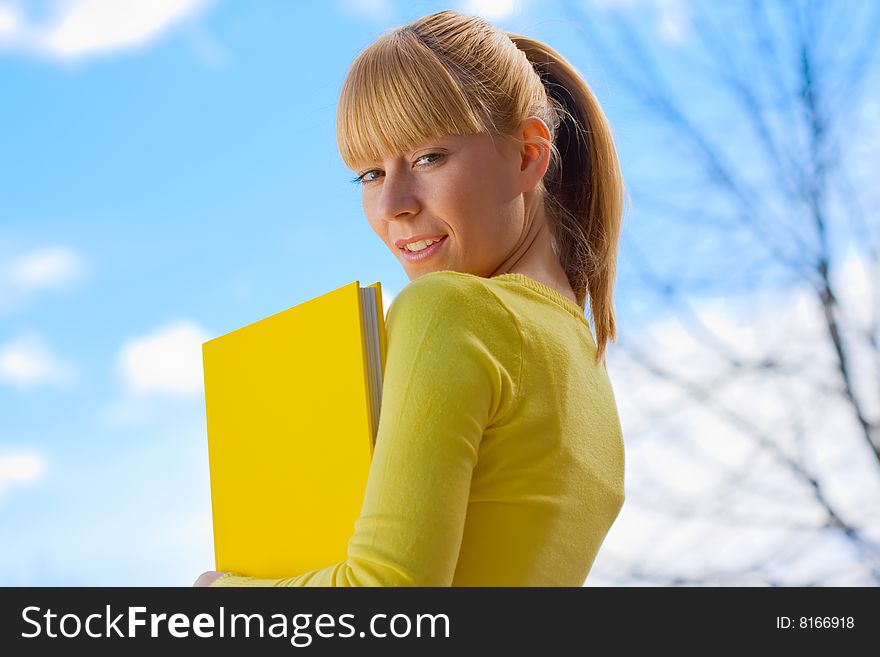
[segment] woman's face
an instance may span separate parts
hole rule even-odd
[[[522,244],[529,232],[530,217],[526,216],[523,192],[535,185],[546,168],[539,172],[528,172],[531,166],[520,145],[481,133],[476,135],[457,135],[442,137],[426,143],[411,152],[358,172],[362,183],[362,205],[368,223],[402,264],[410,280],[432,271],[452,270],[490,277]],[[441,242],[426,249],[422,254],[405,252],[397,242],[419,237],[440,238]]]

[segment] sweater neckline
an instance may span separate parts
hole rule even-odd
[[[517,272],[509,272],[491,277],[492,280],[499,279],[505,279],[517,281],[552,301],[589,326],[583,309],[576,303],[556,290],[521,273]]]

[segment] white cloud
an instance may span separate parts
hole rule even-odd
[[[464,0],[461,5],[460,12],[470,15],[476,15],[490,21],[505,19],[521,11],[524,0]]]
[[[122,384],[121,394],[101,414],[101,420],[110,427],[130,427],[148,424],[167,415],[177,416],[192,410],[192,401],[203,393],[202,344],[210,338],[206,330],[191,320],[180,319],[157,329],[153,333],[128,339],[121,348],[116,363],[116,369]]]
[[[460,0],[458,11],[470,15],[478,15],[490,21],[504,19],[520,12],[527,0]],[[351,16],[364,18],[385,24],[394,18],[394,8],[392,0],[376,0],[372,1],[358,0],[337,0],[340,11]]]
[[[390,0],[376,0],[372,1],[356,0],[338,0],[338,5],[341,11],[346,14],[357,17],[361,17],[378,22],[386,22],[390,20],[394,14],[392,4]]]
[[[594,5],[600,10],[621,11],[637,10],[641,12],[645,10],[646,6],[653,10],[655,17],[654,27],[658,37],[662,40],[669,43],[679,43],[689,38],[691,31],[691,11],[689,0],[592,0]]]
[[[662,40],[672,43],[680,43],[687,39],[691,30],[690,15],[690,8],[686,0],[655,0],[655,6],[657,13],[657,20],[656,29]]]
[[[37,25],[21,14],[20,5],[0,4],[0,47],[15,48],[60,59],[78,59],[87,56],[140,47],[157,39],[175,25],[195,15],[215,0],[60,0],[55,2],[46,21]]]
[[[86,272],[85,261],[74,249],[63,245],[55,245],[36,249],[17,257],[9,258],[9,263],[0,265],[0,311],[7,310],[20,304],[35,292],[46,289],[70,287],[82,280]],[[1,254],[0,262],[7,259],[6,254]]]
[[[44,340],[35,333],[29,332],[0,346],[0,381],[20,387],[32,387],[40,385],[65,384],[71,383],[75,377],[73,368],[60,360],[53,354]]]
[[[15,6],[0,4],[0,42],[7,40],[12,40],[17,33],[21,30],[22,24],[22,19],[18,10]]]
[[[0,503],[5,499],[8,490],[17,487],[32,485],[44,477],[46,470],[46,460],[43,455],[29,451],[12,452],[0,453]]]
[[[189,396],[201,392],[203,388],[202,357],[201,345],[210,338],[204,329],[190,320],[180,320],[161,328],[150,334],[131,339],[122,346],[117,362],[117,367],[127,391],[136,394],[155,392],[165,393],[177,396]]]
[[[82,276],[84,269],[83,261],[77,253],[67,246],[53,246],[40,249],[24,255],[12,263],[9,269],[8,276],[12,284],[23,289],[35,289],[67,286],[79,280]]]

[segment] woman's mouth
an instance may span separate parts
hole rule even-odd
[[[411,262],[419,262],[423,261],[437,253],[445,242],[448,236],[443,236],[440,240],[433,243],[421,250],[417,251],[411,251],[405,247],[401,249],[404,258]]]

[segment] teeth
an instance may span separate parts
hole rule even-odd
[[[405,248],[410,251],[418,251],[422,250],[428,246],[440,240],[422,240],[417,242],[416,242],[405,245]]]

